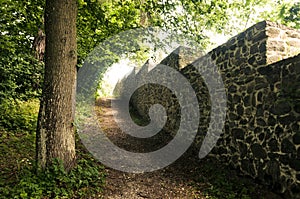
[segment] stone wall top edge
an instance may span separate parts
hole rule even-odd
[[[290,63],[296,63],[300,62],[300,52],[299,54],[294,56],[290,57],[287,58],[274,63],[269,64],[269,66],[273,66],[277,65],[280,66],[284,64],[285,65],[289,64]]]
[[[247,40],[251,40],[251,36],[250,38],[246,38],[247,35],[253,31],[258,32],[265,32],[265,39],[269,39],[266,33],[268,32],[268,28],[275,27],[273,28],[278,28],[284,31],[288,31],[289,30],[293,31],[298,32],[300,33],[300,30],[297,30],[275,22],[267,20],[265,20],[257,23],[248,28],[244,31],[230,38],[227,42],[222,44],[208,52],[209,53],[203,54],[201,55],[192,62],[191,63],[180,67],[183,68],[187,67],[187,66],[200,61],[204,59],[211,58],[214,53],[221,54],[219,53],[223,54],[234,44],[236,40],[247,39]],[[180,46],[177,48],[160,62],[161,65],[163,63],[175,55],[179,58],[181,54],[186,54],[183,52],[195,50],[188,47],[182,46]],[[136,73],[137,75],[142,73],[145,72],[145,68],[147,68],[146,72],[147,71],[148,71],[147,63],[145,63],[145,65]],[[291,58],[292,59],[295,57],[300,56],[298,55],[292,57],[284,59],[281,61],[286,61],[286,60]],[[270,64],[270,65],[278,63],[279,62],[277,62]],[[255,36],[253,36],[253,39],[255,39]]]
[[[252,26],[248,28],[244,31],[234,36],[229,39],[224,43],[215,48],[208,52],[208,54],[210,53],[214,53],[212,52],[217,51],[227,46],[231,46],[229,44],[234,40],[239,38],[243,38],[246,34],[254,29],[261,30],[265,29],[268,23],[269,25],[270,23],[270,21],[262,21],[258,23],[257,23]]]
[[[268,31],[268,28],[273,27],[278,28],[284,31],[288,31],[288,30],[300,33],[300,30],[291,28],[287,26],[283,25],[279,23],[267,20],[265,20],[260,22],[259,22],[248,28],[244,31],[234,36],[229,39],[224,43],[215,48],[208,52],[208,53],[212,53],[216,51],[218,51],[225,47],[229,47],[233,42],[234,40],[238,40],[242,38],[245,38],[245,35],[247,35],[247,33],[255,29],[256,31],[263,30],[266,32]]]
[[[264,21],[266,22],[266,27],[274,27],[284,30],[291,30],[296,32],[300,32],[300,29],[295,29],[279,23],[277,22],[272,21],[268,20]]]

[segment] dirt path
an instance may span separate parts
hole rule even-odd
[[[108,199],[139,199],[143,198],[158,199],[166,199],[170,198],[175,199],[185,199],[194,198],[192,199],[206,198],[204,193],[198,190],[204,190],[208,188],[207,183],[199,184],[199,178],[203,177],[202,174],[205,170],[206,160],[198,160],[196,151],[198,150],[189,149],[184,155],[171,165],[163,169],[149,173],[136,174],[120,172],[110,168],[106,168],[108,175],[106,181],[105,189],[103,194],[103,198]],[[122,132],[117,126],[113,117],[113,111],[110,107],[111,103],[111,99],[102,99],[97,101],[96,107],[99,119],[107,136],[117,145],[127,150],[139,152],[144,152],[156,150],[167,143],[171,138],[161,134],[158,136],[154,136],[154,139],[135,139]],[[253,198],[264,198],[273,199],[282,198],[269,191],[261,189],[258,185],[254,193],[258,194]],[[236,173],[231,176],[237,176]]]
[[[202,194],[197,192],[192,185],[192,179],[194,178],[193,171],[196,167],[195,161],[192,156],[185,155],[174,163],[164,169],[149,173],[139,174],[126,173],[107,168],[106,170],[108,174],[106,185],[103,198],[114,199],[122,198],[123,199],[130,199],[149,198],[154,199],[181,198],[205,198]],[[110,107],[111,101],[108,99],[97,101],[97,112],[101,122],[102,126],[105,126],[105,131],[107,135],[113,142],[119,146],[132,151],[150,151],[159,147],[163,142],[160,141],[161,137],[157,137],[156,139],[143,141],[131,138],[120,130],[114,120],[113,115],[113,111]],[[169,138],[162,138],[165,139]]]

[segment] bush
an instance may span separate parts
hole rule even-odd
[[[23,101],[10,99],[5,99],[0,105],[0,128],[13,132],[31,132],[29,133],[35,132],[36,128],[38,114],[39,104],[39,100],[35,99],[32,99],[27,101]]]
[[[35,167],[28,167],[23,169],[19,176],[18,182],[13,186],[7,185],[1,188],[0,189],[0,195],[5,198],[56,198],[87,197],[95,197],[101,192],[104,182],[105,177],[102,171],[104,169],[93,161],[85,159],[79,159],[76,167],[68,173],[64,170],[62,162],[56,159],[52,166],[48,167],[45,171],[36,172]]]

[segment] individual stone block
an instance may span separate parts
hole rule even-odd
[[[251,147],[250,147],[252,152],[254,156],[255,157],[261,159],[265,159],[267,156],[266,150],[259,144],[255,143],[256,144],[251,145]]]

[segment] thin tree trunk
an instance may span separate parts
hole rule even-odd
[[[66,170],[71,169],[75,163],[75,139],[73,121],[74,123],[75,103],[76,73],[77,54],[76,37],[76,26],[77,4],[76,0],[46,0],[45,17],[46,48],[45,55],[45,71],[43,93],[41,101],[38,122],[36,141],[36,158],[38,167],[44,168],[52,163],[53,158],[61,159]]]

